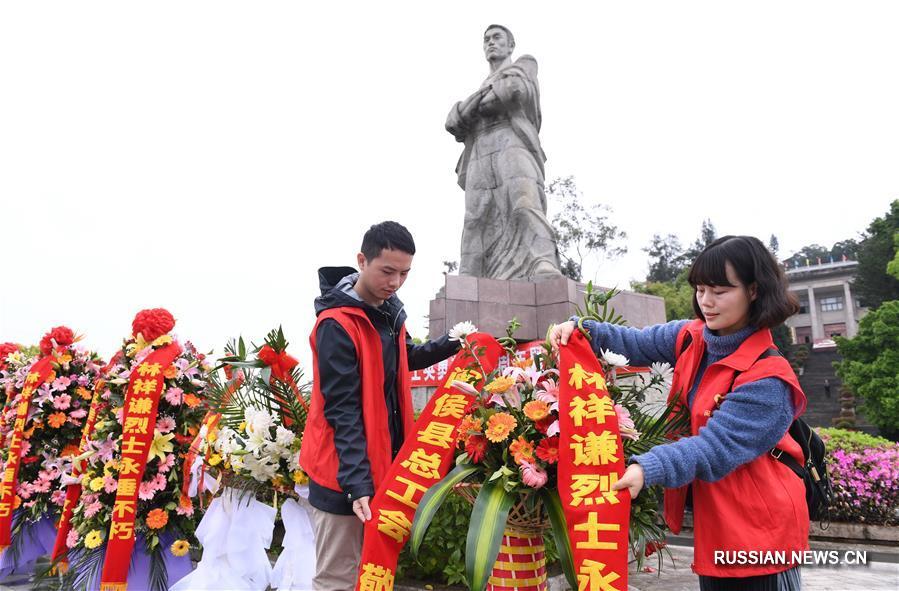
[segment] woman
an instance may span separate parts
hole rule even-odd
[[[805,410],[806,399],[789,364],[774,347],[770,330],[799,310],[777,261],[756,237],[728,235],[710,244],[695,260],[688,277],[695,294],[693,305],[697,319],[677,321],[641,329],[585,321],[596,354],[607,349],[627,356],[633,365],[644,366],[663,360],[676,366],[669,400],[678,399],[691,415],[691,435],[634,457],[614,490],[628,489],[633,499],[647,485],[665,486],[665,519],[672,531],[679,532],[685,506],[692,496],[694,527],[694,570],[700,577],[700,590],[791,590],[801,588],[799,568],[792,560],[792,553],[808,549],[809,520],[803,481],[774,456],[781,452],[791,454],[801,465],[804,461],[798,444],[786,433],[791,423]],[[565,345],[577,325],[571,320],[553,328],[549,337],[554,347]]]

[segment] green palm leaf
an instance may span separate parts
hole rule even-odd
[[[440,481],[429,488],[422,498],[416,510],[411,530],[410,539],[411,550],[414,556],[418,559],[418,551],[430,524],[440,507],[452,491],[455,484],[460,482],[479,469],[475,466],[468,464],[463,464],[456,467]]]
[[[466,543],[466,574],[471,591],[484,591],[498,554],[509,511],[514,501],[514,496],[505,491],[501,480],[483,484],[475,502]]]
[[[558,491],[542,488],[539,492],[548,514],[552,528],[553,535],[559,555],[560,561],[569,586],[573,589],[578,589],[578,581],[575,573],[570,541],[567,524]]]

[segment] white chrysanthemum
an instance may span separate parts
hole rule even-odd
[[[660,377],[665,381],[669,381],[673,375],[673,370],[669,363],[663,362],[653,362],[650,367],[651,375]]]
[[[275,440],[278,445],[286,448],[291,446],[295,440],[296,436],[293,432],[279,425],[276,430],[276,436]]]
[[[629,361],[626,357],[620,354],[613,352],[609,350],[602,350],[602,359],[608,364],[614,367],[623,367],[628,365]]]
[[[456,324],[448,333],[449,339],[453,341],[460,341],[470,334],[477,332],[477,327],[469,321],[464,321]]]

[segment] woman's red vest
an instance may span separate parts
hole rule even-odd
[[[767,452],[715,482],[696,480],[687,486],[665,490],[664,511],[666,523],[676,535],[681,529],[688,487],[692,485],[694,541],[694,561],[692,568],[696,574],[719,577],[748,577],[785,571],[796,564],[715,564],[715,551],[785,551],[788,563],[794,551],[808,550],[809,519],[804,484],[788,467]],[[795,418],[803,413],[807,403],[794,372],[782,356],[758,357],[774,346],[770,330],[762,329],[749,336],[733,354],[708,366],[702,377],[690,410],[692,436],[699,433],[729,391],[743,384],[771,377],[779,378],[790,385]],[[676,362],[669,402],[676,398],[687,408],[688,396],[705,351],[703,320],[695,320],[684,327],[678,335],[676,351],[682,351]],[[801,447],[786,433],[775,448],[793,456],[800,465],[804,464]],[[690,341],[684,351],[684,344],[690,336]]]
[[[336,491],[342,490],[337,480],[338,460],[333,430],[324,415],[324,399],[320,389],[316,335],[320,322],[329,318],[337,321],[350,337],[356,349],[361,387],[362,411],[368,455],[374,487],[376,491],[392,463],[392,449],[384,387],[384,373],[381,338],[362,308],[340,307],[326,310],[319,315],[310,339],[313,356],[313,387],[300,455],[300,466],[315,483]],[[405,437],[410,435],[414,422],[404,327],[398,332],[398,355],[397,392]]]

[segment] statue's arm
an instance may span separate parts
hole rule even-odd
[[[477,111],[483,97],[490,90],[489,86],[480,89],[466,99],[455,104],[449,113],[445,128],[456,137],[457,141],[462,143],[477,115]]]

